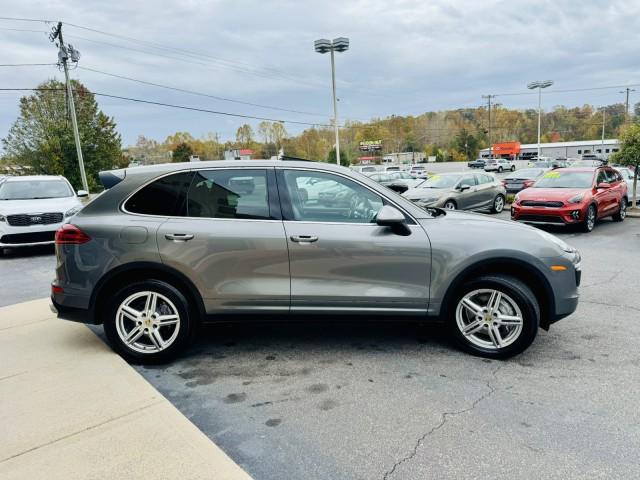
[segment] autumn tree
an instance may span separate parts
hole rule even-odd
[[[76,189],[82,185],[72,127],[67,108],[65,85],[57,80],[50,80],[39,85],[37,91],[20,99],[20,113],[2,142],[7,159],[12,163],[24,166],[30,166],[34,174],[64,175]],[[71,80],[76,110],[80,140],[88,183],[91,190],[97,189],[99,184],[98,171],[121,167],[126,161],[121,152],[121,138],[116,129],[115,121],[100,110],[94,96],[86,87],[76,80]]]
[[[620,137],[620,151],[614,154],[609,160],[615,163],[621,163],[630,166],[635,173],[631,195],[632,200],[632,209],[636,209],[636,203],[637,185],[640,168],[640,124],[632,124],[622,129]]]
[[[190,156],[194,154],[193,150],[188,143],[183,142],[178,144],[173,151],[172,160],[174,162],[190,162]]]
[[[252,127],[248,124],[244,124],[238,128],[236,132],[236,141],[240,146],[244,147],[248,147],[254,138],[254,133]]]

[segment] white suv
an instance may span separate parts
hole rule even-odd
[[[20,176],[18,177],[8,177],[0,183],[0,255],[4,248],[8,248],[49,244],[53,244],[55,232],[68,218],[76,214],[83,207],[78,197],[85,197],[89,194],[81,189],[76,195],[71,185],[63,176]]]
[[[491,171],[495,171],[500,173],[504,171],[515,171],[516,168],[514,162],[507,159],[498,158],[500,159],[490,159],[486,160],[485,164],[484,169],[487,172]]]

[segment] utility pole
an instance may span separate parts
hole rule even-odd
[[[605,129],[606,110],[604,106],[602,109],[602,124],[601,145],[601,153],[604,157],[605,148],[604,150]]]
[[[488,94],[490,95],[482,95],[482,98],[486,98],[488,103],[488,132],[489,154],[489,158],[493,158],[492,138],[491,127],[492,129],[491,115],[492,99],[495,98],[495,95]]]
[[[628,123],[630,117],[629,116],[629,96],[630,92],[634,92],[635,90],[628,87],[626,87],[624,91],[620,91],[619,93],[621,93],[626,94],[625,107],[625,123]]]
[[[78,51],[74,49],[72,45],[65,46],[62,33],[62,22],[58,22],[57,26],[53,30],[50,36],[50,40],[54,43],[57,38],[58,42],[57,45],[59,49],[58,54],[58,62],[62,65],[64,70],[68,101],[68,105],[71,117],[75,143],[83,189],[89,193],[89,189],[84,164],[80,141],[72,87],[70,81],[67,63],[69,59],[73,62],[77,63],[80,55]]]

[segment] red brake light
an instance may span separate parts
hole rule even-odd
[[[77,226],[70,224],[65,224],[57,230],[55,236],[55,241],[56,245],[69,244],[75,244],[77,245],[87,243],[92,239],[88,235],[81,231]]]

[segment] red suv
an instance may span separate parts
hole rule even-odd
[[[562,168],[547,172],[531,187],[520,192],[516,197],[511,209],[511,219],[518,221],[534,224],[579,225],[586,232],[593,230],[597,219],[612,216],[615,221],[623,221],[626,215],[627,201],[627,187],[621,175],[611,167],[602,167],[598,168]]]

